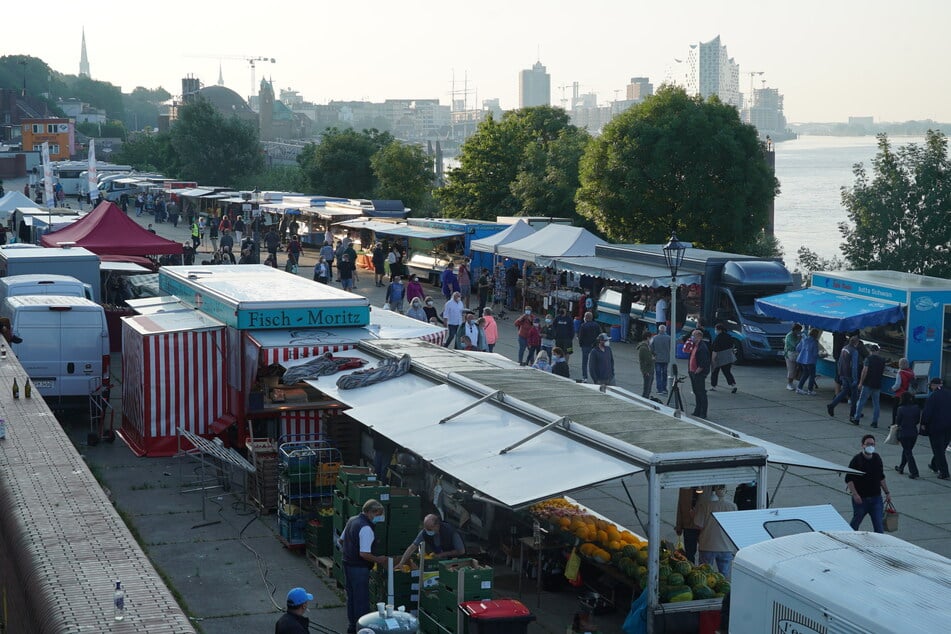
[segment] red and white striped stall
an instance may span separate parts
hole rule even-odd
[[[178,426],[203,437],[211,437],[223,430],[220,418],[226,409],[226,390],[227,344],[224,324],[198,311],[150,314],[123,318],[122,331],[123,352],[122,361],[123,380],[122,425],[119,434],[138,456],[171,456],[178,450]]]

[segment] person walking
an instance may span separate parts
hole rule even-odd
[[[796,393],[802,395],[816,395],[816,366],[818,358],[819,347],[818,340],[820,332],[817,328],[811,328],[807,337],[803,337],[796,347],[797,355],[796,360],[800,370],[800,377]]]
[[[943,389],[943,379],[936,377],[931,379],[929,386],[931,393],[926,401],[922,419],[922,434],[928,433],[933,455],[928,467],[938,474],[938,479],[949,480],[949,468],[946,453],[948,445],[951,440],[951,391]]]
[[[488,351],[484,329],[479,324],[473,311],[464,308],[464,320],[459,330],[459,337],[466,336],[475,350],[484,352]],[[457,336],[457,344],[459,338]]]
[[[430,296],[426,296],[424,300],[424,305],[423,309],[426,316],[426,322],[436,325],[445,325],[443,321],[438,313],[433,300]]]
[[[225,229],[222,233],[220,240],[220,247],[222,259],[226,257],[230,260],[231,264],[235,264],[236,260],[233,252],[234,250],[234,239],[229,230]]]
[[[701,564],[707,564],[712,570],[717,570],[729,580],[734,556],[734,548],[732,542],[716,519],[713,514],[719,512],[734,512],[738,510],[737,504],[727,498],[725,485],[715,485],[713,489],[713,497],[698,506],[694,522],[700,529],[698,540]]]
[[[514,325],[517,330],[518,356],[518,362],[521,367],[529,364],[531,356],[523,361],[524,354],[528,348],[528,337],[533,325],[533,319],[532,308],[529,306],[525,306],[522,314],[515,320]]]
[[[645,331],[642,341],[639,342],[636,349],[638,358],[638,362],[643,381],[643,386],[641,394],[643,398],[649,398],[651,391],[655,369],[654,357],[651,348],[651,343],[652,335],[649,331]]]
[[[292,234],[287,245],[287,269],[296,275],[298,269],[301,252],[302,250],[298,234]]]
[[[459,265],[457,274],[461,296],[467,310],[469,308],[471,293],[471,282],[472,284],[471,274],[469,268],[469,261],[466,257]]]
[[[197,250],[201,243],[201,234],[199,224],[197,220],[193,220],[190,231],[191,238],[194,249]]]
[[[338,265],[338,274],[342,288],[346,291],[350,291],[354,288],[354,284],[357,279],[356,270],[353,262],[351,262],[349,256],[345,254],[341,256],[341,260]]]
[[[314,281],[324,284],[328,284],[330,279],[330,270],[324,258],[320,255],[314,269]]]
[[[301,587],[296,587],[289,591],[286,600],[286,611],[275,624],[274,634],[308,634],[310,621],[305,615],[308,610],[309,602],[314,600],[314,596]]]
[[[411,301],[414,299],[419,299],[421,304],[425,298],[425,294],[417,276],[415,274],[411,276],[409,281],[406,286],[406,300]]]
[[[802,339],[802,332],[803,328],[801,324],[794,324],[789,333],[787,333],[784,339],[784,357],[787,373],[787,384],[786,389],[792,391],[796,389],[794,383],[799,372],[799,365],[797,361],[798,352],[797,347]]]
[[[541,341],[541,348],[550,358],[554,347],[555,347],[555,333],[552,316],[550,314],[546,314],[544,318],[544,323],[540,325]]]
[[[491,308],[487,307],[482,310],[483,329],[485,333],[487,352],[493,352],[498,339],[498,326]]]
[[[476,314],[481,314],[488,303],[493,287],[492,281],[489,277],[489,271],[485,268],[482,269],[476,283],[476,289],[479,303]]]
[[[235,220],[233,227],[236,241],[239,245],[241,243],[245,234],[246,230],[245,222],[243,216],[239,214]]]
[[[850,410],[849,421],[855,423],[855,410],[857,402],[860,359],[858,348],[859,338],[855,336],[851,336],[847,345],[843,347],[840,353],[837,365],[837,373],[841,387],[840,391],[827,406],[828,416],[834,417],[835,406],[847,400],[850,402]]]
[[[532,320],[530,329],[528,331],[527,341],[528,351],[528,355],[526,359],[526,365],[529,365],[541,349],[542,341],[540,323],[537,317]]]
[[[614,385],[615,373],[613,354],[610,348],[609,336],[603,333],[598,335],[596,347],[591,350],[588,361],[588,375],[591,383],[599,385],[601,392],[605,392],[608,385]]]
[[[457,291],[452,293],[450,300],[446,302],[443,311],[442,316],[448,330],[444,346],[449,348],[453,340],[457,336],[459,328],[463,321],[463,317],[464,305],[461,300],[461,294]]]
[[[736,382],[731,371],[732,365],[736,361],[733,339],[721,322],[715,326],[716,335],[712,343],[712,351],[713,355],[712,362],[711,385],[710,390],[714,392],[718,383],[718,376],[721,370],[733,394],[737,392]]]
[[[895,378],[892,390],[896,401],[893,405],[892,412],[892,424],[896,423],[897,412],[901,398],[905,392],[909,391],[911,384],[914,379],[914,372],[910,368],[910,364],[907,358],[899,358],[898,365],[899,371]]]
[[[369,578],[374,563],[385,567],[388,563],[389,557],[374,555],[372,551],[375,539],[374,525],[385,521],[385,511],[383,505],[375,499],[369,499],[363,505],[359,514],[349,518],[337,543],[341,546],[345,583],[348,626],[347,634],[356,634],[358,619],[370,610]]]
[[[593,313],[589,311],[584,312],[583,321],[578,330],[578,339],[582,354],[582,381],[588,381],[589,359],[590,353],[598,343],[601,332],[600,326],[593,319]]]
[[[878,427],[880,411],[880,398],[882,382],[886,365],[885,359],[879,353],[879,346],[875,344],[869,344],[868,349],[869,353],[864,362],[858,385],[860,393],[856,408],[853,424],[859,425],[863,414],[863,409],[866,402],[871,399],[873,410],[872,422],[870,426],[874,429]]]
[[[660,396],[667,396],[668,367],[670,360],[670,335],[667,334],[667,326],[660,323],[657,327],[657,334],[651,339],[650,346],[654,359],[654,368],[656,383],[657,394]]]
[[[270,259],[274,262],[272,266],[277,266],[277,252],[281,242],[280,236],[279,235],[272,225],[264,237],[264,243]]]
[[[335,256],[335,250],[332,242],[324,242],[319,251],[319,256],[323,259],[327,266],[328,274],[328,281],[333,279],[333,267]]]
[[[710,347],[703,338],[703,332],[696,328],[692,333],[691,338],[684,344],[684,352],[689,354],[688,372],[695,399],[695,408],[691,415],[703,418],[707,418],[708,403],[706,387],[706,378],[710,371],[711,357]]]
[[[421,298],[415,297],[409,302],[409,308],[405,314],[408,317],[415,319],[424,323],[428,321],[420,299]]]
[[[557,314],[554,318],[552,323],[554,330],[555,347],[561,348],[566,359],[570,356],[569,350],[571,349],[575,333],[572,319],[568,316],[566,308],[561,307],[557,312]]]
[[[867,514],[871,517],[874,532],[883,534],[883,507],[882,494],[884,490],[886,502],[891,500],[885,477],[882,459],[876,452],[876,443],[874,435],[866,434],[861,439],[862,451],[854,456],[848,465],[850,469],[861,471],[861,474],[847,474],[845,478],[847,489],[852,497],[853,517],[849,523],[856,532]]]
[[[374,270],[375,282],[375,287],[383,287],[383,279],[385,275],[386,257],[382,243],[378,242],[374,246],[372,252],[372,262]]]
[[[397,275],[388,286],[386,291],[385,300],[390,306],[391,310],[399,313],[403,313],[403,303],[405,295],[405,288],[402,283],[401,277]]]
[[[899,474],[903,474],[906,464],[909,469],[909,479],[919,479],[919,470],[913,454],[913,449],[917,441],[919,426],[921,422],[922,414],[921,409],[910,392],[904,392],[900,399],[900,404],[897,409],[896,422],[899,442],[902,448],[900,464],[894,467]]]
[[[447,299],[451,298],[453,293],[458,292],[461,294],[458,278],[453,270],[452,264],[448,264],[440,276],[440,281],[443,294]]]
[[[218,228],[219,224],[212,219],[208,229],[209,233],[209,237],[212,247],[212,253],[218,252],[219,246],[219,230]]]

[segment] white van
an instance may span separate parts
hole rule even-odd
[[[26,274],[0,278],[0,302],[9,297],[28,295],[56,295],[76,297],[84,297],[91,300],[93,299],[92,287],[71,276],[50,274]]]
[[[87,298],[55,295],[25,295],[6,298],[0,305],[0,316],[10,319],[12,334],[22,339],[21,343],[10,345],[36,388],[44,398],[86,397],[100,385],[108,385],[110,360],[109,353],[109,337],[104,308]]]

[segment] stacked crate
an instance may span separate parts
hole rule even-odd
[[[341,453],[345,462],[355,463],[359,460],[361,453],[361,425],[344,415],[331,416],[322,421],[322,430],[324,435]]]
[[[340,453],[323,441],[284,442],[279,447],[280,472],[277,479],[279,536],[287,547],[305,547],[307,541],[306,528],[309,521],[319,517],[322,511],[330,506],[340,466]]]
[[[376,482],[375,472],[369,467],[343,465],[338,470],[332,502],[333,510],[332,523],[333,535],[332,539],[336,540],[341,534],[349,518],[361,512],[361,508],[353,506],[348,495],[349,488],[357,483],[364,482]],[[334,546],[333,553],[333,575],[339,586],[344,586],[345,582],[342,561],[342,551]]]
[[[405,606],[408,611],[414,609],[419,600],[420,578],[420,570],[394,570],[393,579],[394,589],[394,596],[392,604],[396,606]],[[370,581],[370,591],[371,605],[381,602],[389,602],[387,583],[387,568],[377,565],[371,574]]]
[[[313,557],[331,557],[333,554],[333,533],[332,516],[321,513],[319,518],[308,521],[305,528],[305,541],[307,554]]]
[[[473,559],[455,559],[439,561],[438,583],[433,586],[428,585],[420,592],[420,630],[428,634],[440,634],[447,631],[453,634],[464,634],[457,631],[458,605],[463,602],[492,599],[493,569],[488,566],[483,566]]]
[[[251,502],[267,513],[273,512],[278,507],[278,483],[279,463],[277,447],[271,441],[255,441],[247,440],[247,446],[248,452],[255,469],[249,480],[248,493]]]

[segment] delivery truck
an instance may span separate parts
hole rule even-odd
[[[760,314],[753,308],[755,299],[789,291],[794,284],[793,277],[781,260],[693,248],[688,248],[678,273],[678,281],[686,287],[681,289],[688,315],[694,318],[687,325],[692,326],[698,321],[712,337],[716,323],[723,323],[734,340],[737,359],[782,359],[784,340],[793,323]],[[669,286],[670,279],[662,245],[640,244],[612,244],[596,246],[597,265],[609,279],[656,287]],[[654,312],[645,306],[635,304],[631,307],[631,320],[640,322],[650,330],[654,329]],[[598,310],[612,310],[602,299],[598,301]],[[612,272],[610,267],[612,259],[617,270]],[[678,313],[678,322],[684,321],[682,313]]]
[[[729,626],[720,629],[731,634],[920,634],[948,631],[948,620],[951,616],[951,560],[893,536],[853,530],[832,505],[820,505],[714,513],[714,517],[737,548],[732,567],[728,614]]]
[[[34,274],[49,274],[70,276],[89,286],[92,294],[91,300],[100,302],[101,281],[100,276],[100,259],[98,255],[84,248],[78,247],[46,248],[13,248],[0,246],[0,277]]]

